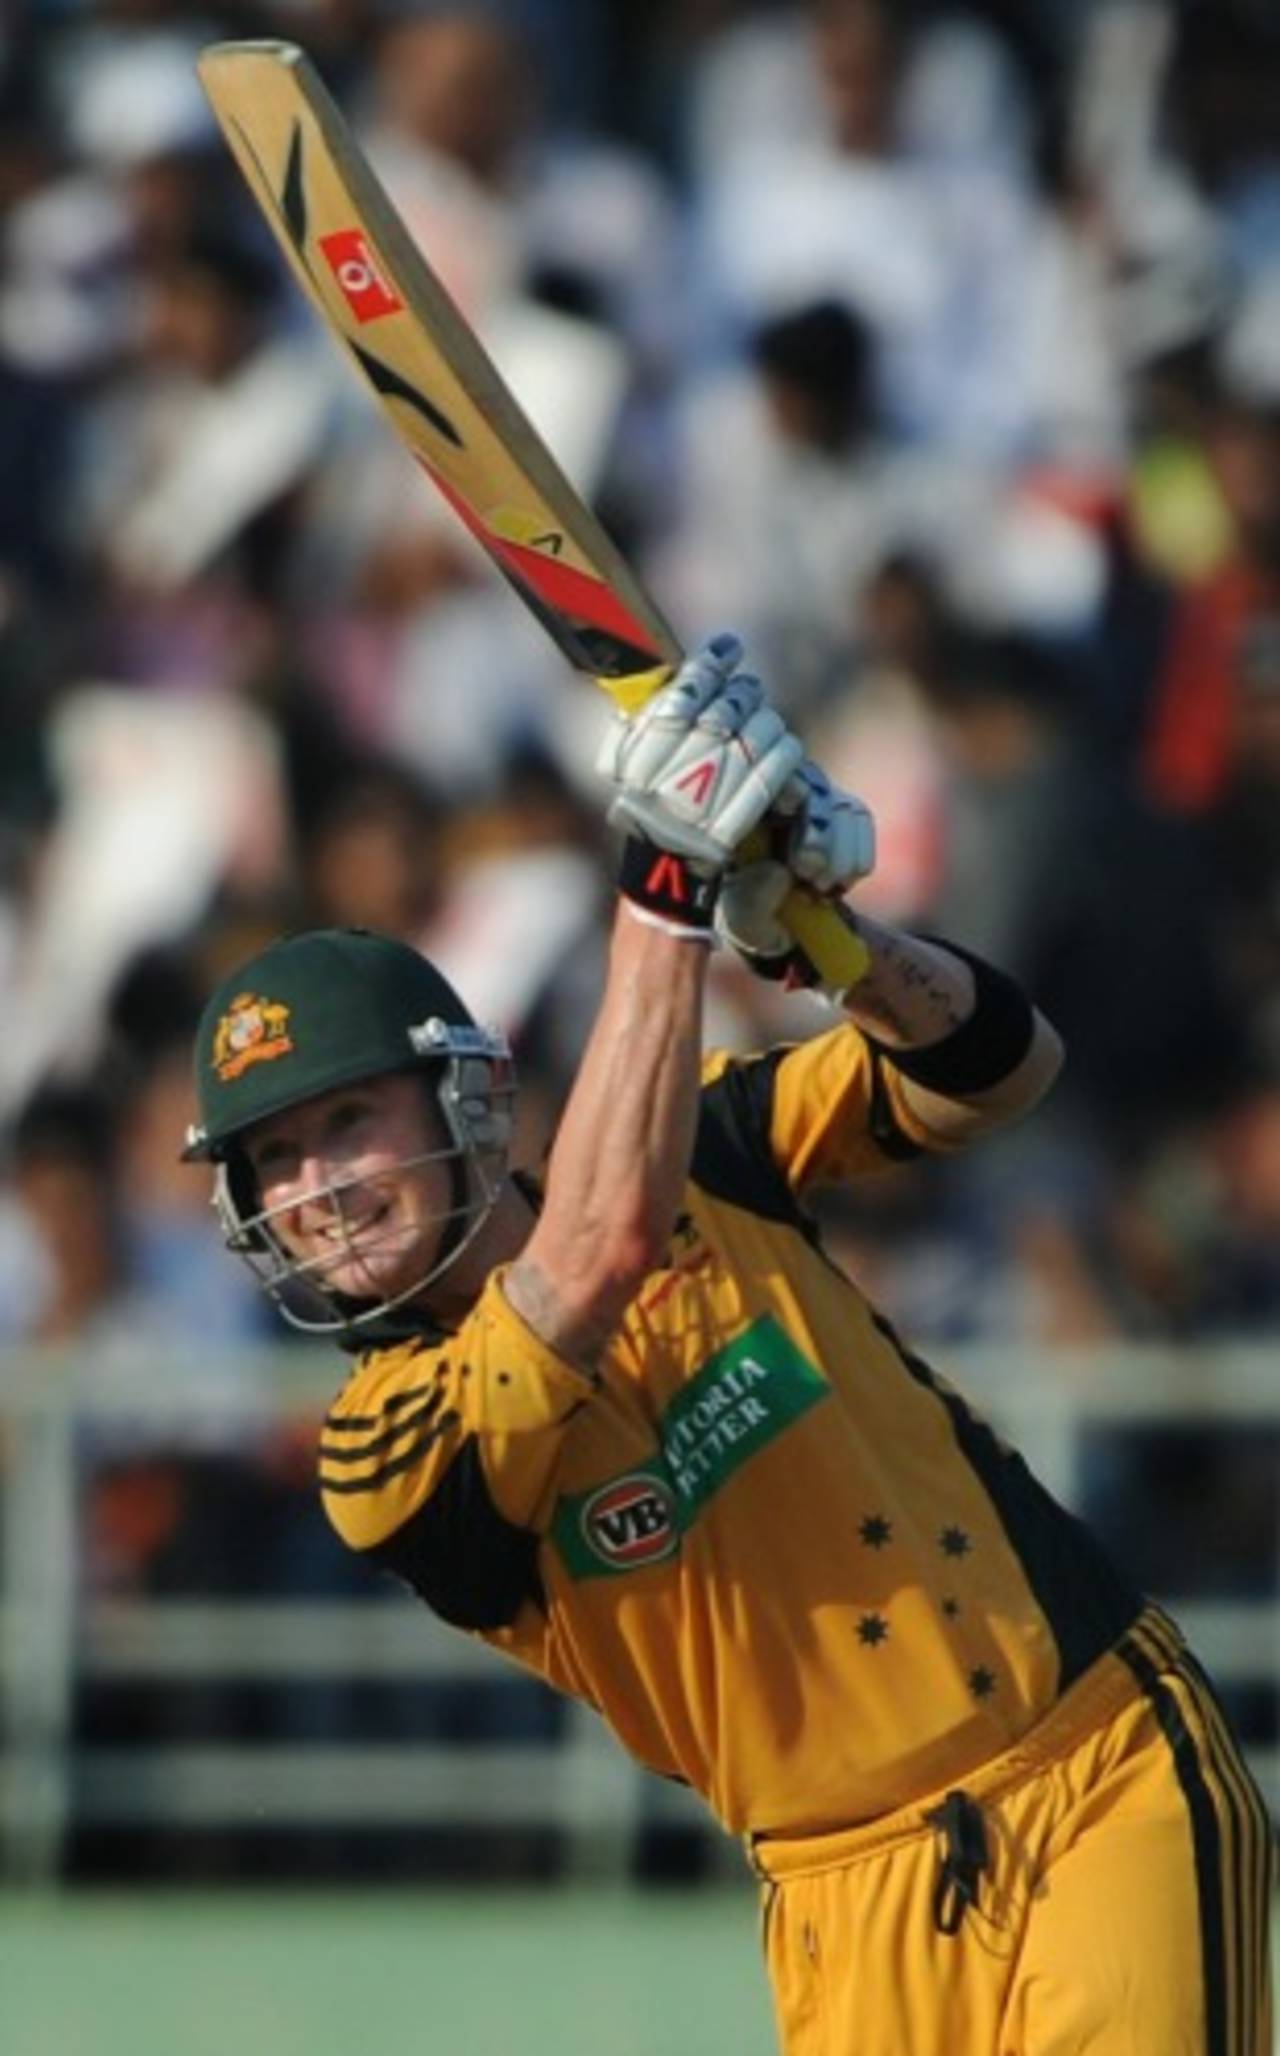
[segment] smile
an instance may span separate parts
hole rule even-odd
[[[392,1210],[391,1201],[387,1200],[362,1219],[353,1222],[343,1218],[333,1225],[316,1231],[317,1240],[322,1244],[341,1250],[366,1242],[383,1226]]]

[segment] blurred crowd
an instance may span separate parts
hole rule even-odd
[[[921,1342],[1261,1336],[1280,1327],[1280,21],[1268,0],[796,0],[652,0],[642,9],[600,0],[27,0],[0,25],[0,1334],[108,1352],[275,1337],[271,1320],[216,1241],[203,1174],[174,1161],[190,1108],[189,1033],[211,983],[273,933],[313,923],[363,922],[418,942],[516,1042],[525,1089],[523,1151],[535,1160],[556,1118],[598,987],[611,873],[590,766],[608,704],[565,665],[427,488],[285,277],[202,99],[193,59],[224,35],[300,39],[350,115],[407,222],[535,418],[687,639],[732,625],[829,772],[869,800],[881,829],[870,911],[983,951],[1021,976],[1066,1036],[1070,1065],[1048,1110],[970,1163],[901,1172],[831,1209],[831,1241]],[[716,961],[711,1036],[741,1048],[818,1028],[818,1012]]]

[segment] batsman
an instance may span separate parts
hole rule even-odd
[[[225,1236],[297,1327],[330,1333],[356,1354],[319,1442],[320,1492],[337,1533],[374,1568],[395,1573],[437,1613],[596,1709],[638,1761],[695,1789],[744,1848],[761,1883],[768,1968],[786,2056],[1272,2056],[1267,1960],[1272,1828],[1212,1689],[1181,1635],[824,1252],[809,1206],[821,1188],[969,1146],[1040,1099],[1061,1063],[1058,1037],[1010,977],[953,944],[898,933],[846,908],[862,971],[846,989],[819,993],[828,1018],[812,1037],[746,1057],[701,1053],[707,955],[717,936],[765,978],[805,971],[777,911],[794,884],[840,900],[873,865],[871,817],[808,761],[728,637],[717,637],[606,741],[599,767],[624,839],[605,990],[541,1181],[508,1165],[514,1086],[507,1047],[408,945],[359,930],[304,933],[274,943],[229,978],[206,1007],[196,1054],[200,1115],[187,1155],[212,1161]],[[739,856],[762,823],[768,855]]]

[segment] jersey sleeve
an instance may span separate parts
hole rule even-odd
[[[326,1417],[319,1448],[319,1489],[328,1518],[345,1543],[404,1578],[445,1618],[467,1628],[508,1625],[527,1599],[538,1600],[537,1545],[553,1494],[553,1479],[566,1426],[592,1395],[592,1381],[554,1355],[510,1307],[496,1271],[462,1327],[440,1345],[405,1343],[364,1356]]]
[[[928,1152],[943,1152],[954,1145],[931,1134],[906,1101],[901,1077],[885,1054],[872,1046],[852,1022],[843,1022],[810,1040],[742,1059],[719,1053],[708,1060],[704,1075],[704,1105],[718,1109],[722,1125],[736,1129],[742,1145],[754,1144],[781,1173],[792,1195],[881,1172]]]

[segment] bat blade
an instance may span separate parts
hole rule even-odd
[[[307,297],[341,343],[412,455],[575,668],[598,682],[627,714],[636,711],[670,676],[683,657],[680,641],[597,519],[565,476],[400,218],[310,61],[296,45],[281,40],[212,44],[197,61],[200,81],[235,159]],[[789,931],[828,984],[849,985],[865,966],[865,948],[834,907],[796,889],[782,910]]]
[[[681,660],[680,642],[601,525],[564,475],[400,219],[307,56],[285,41],[212,45],[198,60],[199,77],[232,152],[307,296],[343,345],[400,436],[474,536],[577,669],[597,680],[629,708],[642,703]]]

